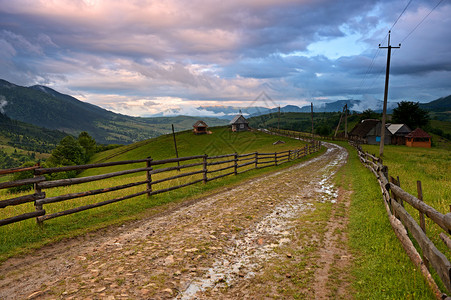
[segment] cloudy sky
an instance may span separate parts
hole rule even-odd
[[[292,104],[300,106],[313,102],[315,106],[328,101],[343,99],[361,99],[369,103],[383,98],[386,57],[387,51],[378,48],[379,43],[387,46],[387,32],[392,27],[392,46],[402,43],[401,49],[393,51],[390,79],[389,101],[411,100],[426,102],[451,94],[451,1],[445,0],[217,0],[0,0],[0,78],[19,85],[41,84],[110,110],[131,115],[147,115],[178,108],[187,113],[200,113],[194,109],[200,105],[269,106]]]

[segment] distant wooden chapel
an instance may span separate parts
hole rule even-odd
[[[249,124],[248,122],[243,116],[240,110],[240,113],[234,117],[234,119],[229,123],[233,132],[241,131],[245,131],[250,130]]]

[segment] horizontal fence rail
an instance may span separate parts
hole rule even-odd
[[[273,128],[269,127],[271,128],[265,129],[262,130],[270,134],[274,134],[293,138],[303,140],[323,140],[342,141],[348,141],[348,139],[346,138],[340,137],[326,136],[322,136],[317,134],[313,134],[309,133],[283,129]]]
[[[407,254],[422,273],[437,299],[451,299],[441,292],[429,271],[429,264],[433,268],[440,278],[448,293],[451,293],[451,264],[445,255],[439,251],[426,234],[426,230],[424,216],[426,216],[447,233],[440,233],[440,237],[450,250],[451,240],[447,234],[451,234],[451,213],[443,214],[422,201],[422,193],[421,182],[417,180],[418,198],[404,191],[399,185],[399,180],[388,176],[388,167],[383,165],[381,159],[363,151],[359,144],[350,141],[350,144],[356,148],[360,160],[376,177],[380,185],[385,207],[389,218],[390,223],[397,237],[400,241]],[[411,205],[419,214],[420,224],[405,210],[404,203]],[[421,249],[422,257],[418,252],[414,246],[408,234],[409,232]]]
[[[36,217],[37,224],[42,224],[43,221],[118,202],[143,195],[150,196],[167,192],[199,183],[205,183],[232,175],[237,175],[251,170],[274,166],[303,157],[319,150],[322,142],[314,141],[302,148],[272,153],[261,153],[255,152],[243,154],[236,153],[212,156],[202,155],[158,160],[154,160],[150,157],[144,159],[50,168],[43,168],[38,165],[31,167],[0,170],[0,174],[10,174],[20,172],[32,172],[32,178],[0,183],[0,189],[4,189],[26,185],[33,185],[34,189],[32,194],[15,197],[8,199],[0,200],[0,209],[4,209],[9,207],[33,202],[35,210],[0,219],[0,226]],[[141,190],[118,197],[113,196],[109,199],[75,207],[55,212],[47,213],[43,207],[57,202],[71,203],[69,201],[79,198],[95,196],[132,188],[138,188],[142,186]],[[128,183],[93,189],[85,189],[83,185],[79,191],[54,195],[56,189],[64,190],[68,187],[94,182],[100,182],[105,179],[121,178],[135,174],[134,175],[144,174],[145,179]],[[116,166],[130,166],[130,169],[96,175],[64,179],[52,180],[50,175],[70,171],[77,171]],[[168,182],[170,186],[157,189],[158,184]],[[51,196],[47,196],[47,191],[51,191]],[[179,182],[182,178],[186,182]],[[136,166],[143,163],[145,166]]]

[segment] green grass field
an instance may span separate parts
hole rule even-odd
[[[345,188],[353,190],[350,212],[349,237],[349,243],[352,250],[353,264],[350,271],[353,276],[352,288],[350,292],[356,299],[434,299],[433,295],[426,284],[419,270],[414,267],[391,228],[384,206],[380,188],[374,175],[361,164],[354,149],[344,142],[337,143],[346,147],[350,153],[348,162],[341,170],[337,178],[338,184]],[[402,176],[400,182],[406,181],[409,176]],[[387,150],[387,156],[392,151],[389,146]]]
[[[384,147],[384,165],[388,166],[389,176],[399,177],[402,189],[414,196],[418,196],[417,189],[417,180],[421,181],[424,202],[438,211],[443,214],[450,212],[451,198],[451,151],[437,148],[426,149],[422,148],[412,148],[404,146],[389,146]],[[439,234],[444,231],[437,225],[428,218],[426,218],[426,232],[431,241],[433,241],[437,248],[451,260],[451,256],[449,250],[440,239]],[[405,206],[410,215],[419,223],[419,212],[406,203]],[[372,153],[378,153],[378,146],[364,145],[363,149]]]
[[[269,167],[264,169],[254,170],[235,176],[229,176],[204,184],[200,183],[177,190],[153,196],[149,198],[145,195],[66,216],[45,221],[42,229],[38,227],[34,219],[27,220],[0,227],[0,262],[8,257],[48,243],[114,224],[119,224],[129,220],[138,219],[156,212],[164,204],[181,201],[187,198],[211,192],[226,185],[235,184],[247,178],[275,170],[281,167]],[[304,147],[304,143],[293,139],[253,132],[232,133],[226,128],[212,128],[213,134],[209,135],[196,136],[189,132],[177,133],[177,140],[180,157],[203,154],[216,155],[232,153],[269,152],[276,152]],[[104,153],[97,154],[91,162],[105,161],[105,157],[113,157],[109,161],[119,161],[145,158],[151,155],[155,160],[174,157],[173,138],[169,135],[153,139],[149,142],[142,142],[140,147],[134,148],[130,151],[125,152],[120,148],[113,149]],[[140,173],[71,186],[54,188],[45,190],[47,197],[114,186],[146,180],[146,174]],[[47,214],[127,195],[145,190],[145,186],[140,186],[108,193],[44,205]],[[34,211],[33,202],[20,205],[6,207],[0,211],[0,219],[27,212]],[[111,172],[119,170],[145,167],[145,163],[132,165],[93,169],[84,172],[79,176],[86,176]],[[195,175],[153,185],[154,190],[162,189],[202,178],[202,174]],[[154,181],[162,178],[177,175],[177,170],[168,173],[152,175]],[[272,145],[276,140],[283,140],[286,144]],[[182,172],[190,172],[201,168],[200,165]],[[6,195],[4,191],[0,199],[10,198],[14,195]],[[228,171],[222,171],[209,176],[215,176]],[[291,162],[282,166],[288,166],[296,162]],[[221,164],[218,168],[226,166]]]

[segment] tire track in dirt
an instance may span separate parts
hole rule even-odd
[[[333,216],[338,209],[333,208],[342,197],[332,184],[334,174],[346,160],[347,154],[343,148],[332,144],[326,144],[328,150],[323,155],[271,174],[246,181],[239,185],[210,196],[179,205],[173,205],[171,209],[147,219],[108,229],[45,247],[26,257],[10,259],[0,266],[0,299],[36,298],[41,299],[201,299],[205,298],[250,299],[269,297],[288,297],[286,286],[296,285],[294,278],[306,280],[308,286],[303,291],[303,295],[324,297],[322,292],[313,289],[327,289],[327,276],[332,265],[322,251],[338,252],[335,243],[325,243],[325,238],[331,240],[334,232],[327,233],[319,228],[321,222],[304,220],[323,209],[329,209]],[[263,274],[278,271],[281,263],[295,265],[305,258],[299,252],[310,247],[314,249],[311,260],[305,264],[305,275],[285,274],[276,283],[273,278],[265,278]],[[301,233],[307,223],[316,231],[308,239]],[[317,273],[322,282],[315,281],[315,268],[325,270],[325,274]],[[266,297],[259,293],[266,287]],[[321,264],[322,268],[314,267],[316,261]]]

